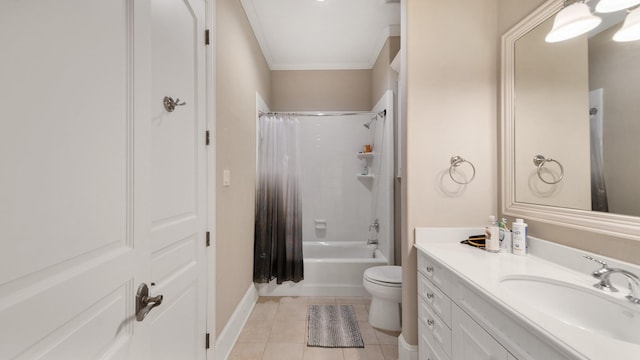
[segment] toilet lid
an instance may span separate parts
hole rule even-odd
[[[364,275],[365,278],[373,282],[391,284],[401,285],[402,281],[402,268],[399,266],[378,266],[376,267],[372,267],[365,270]]]

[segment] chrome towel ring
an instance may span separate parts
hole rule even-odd
[[[469,184],[475,177],[476,173],[475,166],[470,162],[461,157],[456,155],[456,156],[451,157],[450,161],[449,174],[451,178],[455,183],[463,185]],[[457,167],[461,166],[465,162],[469,164],[470,165],[473,172],[473,173],[471,177],[468,181],[464,182],[459,181],[454,178],[453,172]]]
[[[564,176],[564,169],[561,163],[554,159],[546,158],[542,155],[536,155],[533,159],[534,165],[537,166],[537,175],[541,181],[547,184],[553,185],[558,183],[563,180]],[[541,172],[544,167],[544,165],[549,162],[555,162],[559,166],[560,172],[559,178],[555,181],[550,181],[552,182],[546,180],[542,177]]]

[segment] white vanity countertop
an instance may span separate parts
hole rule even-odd
[[[580,272],[547,260],[544,251],[553,251],[558,246],[557,251],[565,253],[568,263],[584,262],[587,268],[594,270],[599,266],[581,258],[586,252],[573,249],[536,239],[532,239],[532,245],[538,241],[540,254],[521,256],[508,253],[491,253],[459,243],[470,235],[480,234],[484,233],[484,228],[475,228],[417,228],[415,247],[440,262],[487,296],[503,306],[513,316],[533,326],[541,336],[575,354],[577,358],[597,360],[615,360],[640,359],[640,345],[614,339],[567,324],[524,303],[501,284],[501,279],[510,275],[523,275],[544,277],[566,282],[590,290],[596,290],[592,285],[598,281],[590,275],[589,271]],[[629,292],[623,286],[618,293],[605,293],[617,300],[626,307],[633,309],[640,306],[632,304],[623,297]],[[559,258],[558,254],[550,254],[549,258]],[[631,270],[640,276],[636,268]],[[599,309],[593,309],[594,314]],[[594,257],[603,258],[595,254]],[[640,333],[640,328],[635,330]]]

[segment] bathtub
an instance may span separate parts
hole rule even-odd
[[[280,285],[276,285],[275,280],[268,284],[256,284],[260,296],[369,296],[362,284],[362,278],[365,270],[369,267],[387,265],[388,261],[380,251],[373,246],[369,246],[362,242],[303,242],[304,268],[304,280],[298,283],[286,282]]]

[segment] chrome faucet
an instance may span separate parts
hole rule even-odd
[[[610,281],[610,276],[615,273],[619,273],[625,276],[628,282],[629,294],[625,297],[634,304],[640,304],[640,278],[636,275],[626,270],[618,268],[609,268],[605,262],[586,255],[584,257],[590,260],[592,260],[602,265],[600,269],[595,270],[591,275],[601,281],[593,285],[596,288],[612,292],[616,292],[619,290],[613,286]]]
[[[372,228],[375,229],[376,232],[379,232],[380,224],[379,225],[379,220],[376,218],[373,223],[369,225],[369,230],[370,232]]]
[[[375,233],[379,233],[379,226],[380,228],[379,220],[376,218],[373,223],[369,225],[369,231],[370,233],[372,228],[377,232]],[[377,236],[373,236],[373,238],[369,238],[367,241],[367,245],[376,245],[376,247],[379,243]]]
[[[591,260],[601,265],[601,268],[600,268],[596,270],[591,273],[592,276],[598,279],[602,278],[602,276],[612,271],[612,269],[608,267],[607,263],[601,260],[592,257],[584,254],[584,258]]]

